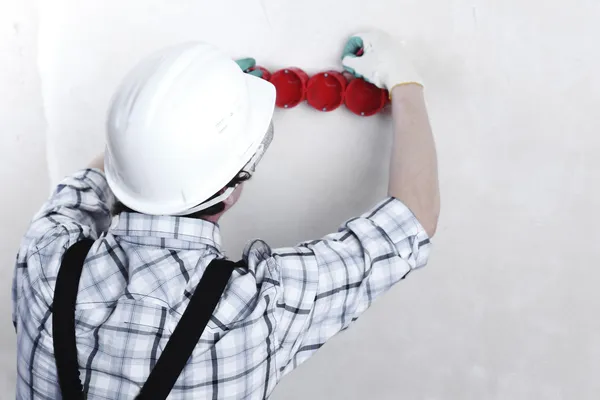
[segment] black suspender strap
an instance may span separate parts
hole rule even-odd
[[[166,399],[185,366],[213,313],[235,267],[242,265],[224,259],[215,259],[209,265],[201,278],[187,307],[161,355],[136,399],[144,400]],[[95,241],[86,239],[70,247],[65,254],[57,278],[52,309],[53,315],[53,345],[60,387],[64,400],[81,400],[85,398],[79,376],[75,332],[75,307],[80,277],[86,256]]]
[[[75,307],[81,273],[86,256],[94,242],[91,238],[76,243],[68,249],[63,258],[56,281],[52,309],[52,325],[53,343],[58,379],[64,400],[84,400],[81,382],[79,376],[79,369],[77,359],[77,355],[75,331]]]
[[[155,366],[137,398],[141,400],[156,399],[163,399],[167,397],[185,366],[213,313],[236,265],[234,262],[221,259],[215,259],[209,264],[200,281],[188,305]]]

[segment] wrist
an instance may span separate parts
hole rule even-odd
[[[386,78],[386,84],[388,90],[391,95],[396,87],[409,86],[418,86],[422,88],[424,87],[423,80],[410,64],[407,62],[403,63],[397,62],[396,67]]]
[[[424,97],[424,88],[420,83],[414,82],[409,83],[405,83],[397,84],[391,88],[389,92],[392,102],[401,101],[423,99]]]

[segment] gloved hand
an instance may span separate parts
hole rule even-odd
[[[251,58],[246,58],[242,59],[236,60],[236,62],[244,72],[260,78],[262,78],[263,74],[262,70],[257,69],[252,71],[248,71],[252,68],[256,66],[256,62],[255,59]]]
[[[350,38],[345,47],[342,57],[342,62],[346,70],[357,77],[362,78],[381,88],[386,89],[391,93],[392,89],[396,86],[404,84],[415,83],[423,86],[422,80],[415,70],[402,45],[386,33],[379,31],[372,31],[367,33],[357,34]],[[362,55],[357,55],[362,48]]]

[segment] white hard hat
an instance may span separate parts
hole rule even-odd
[[[127,207],[143,213],[155,215],[183,215],[209,206],[198,206],[225,187],[264,146],[263,140],[270,130],[276,95],[275,88],[271,83],[243,72],[235,62],[211,45],[204,43],[190,43],[165,49],[144,60],[129,73],[112,99],[107,122],[107,145],[105,155],[105,165],[107,181],[115,196]]]

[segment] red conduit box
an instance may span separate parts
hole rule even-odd
[[[363,116],[371,116],[376,114],[384,108],[388,101],[388,92],[362,79],[354,79],[348,84],[345,95],[345,103],[347,108],[356,115]]]
[[[301,102],[305,100],[307,83],[309,79],[307,74],[299,68],[292,67],[277,71],[272,75],[270,81],[276,88],[276,106],[282,108],[291,108],[296,106]]]
[[[346,78],[339,72],[335,71],[326,71],[315,75],[310,78],[307,84],[307,89],[306,93],[307,101],[311,106],[318,110],[326,112],[332,111],[336,109],[344,103],[344,98],[347,82]]]
[[[270,81],[272,75],[271,75],[270,71],[265,68],[261,66],[257,66],[250,68],[249,71],[259,70],[262,71],[263,74],[261,78],[265,80]]]

